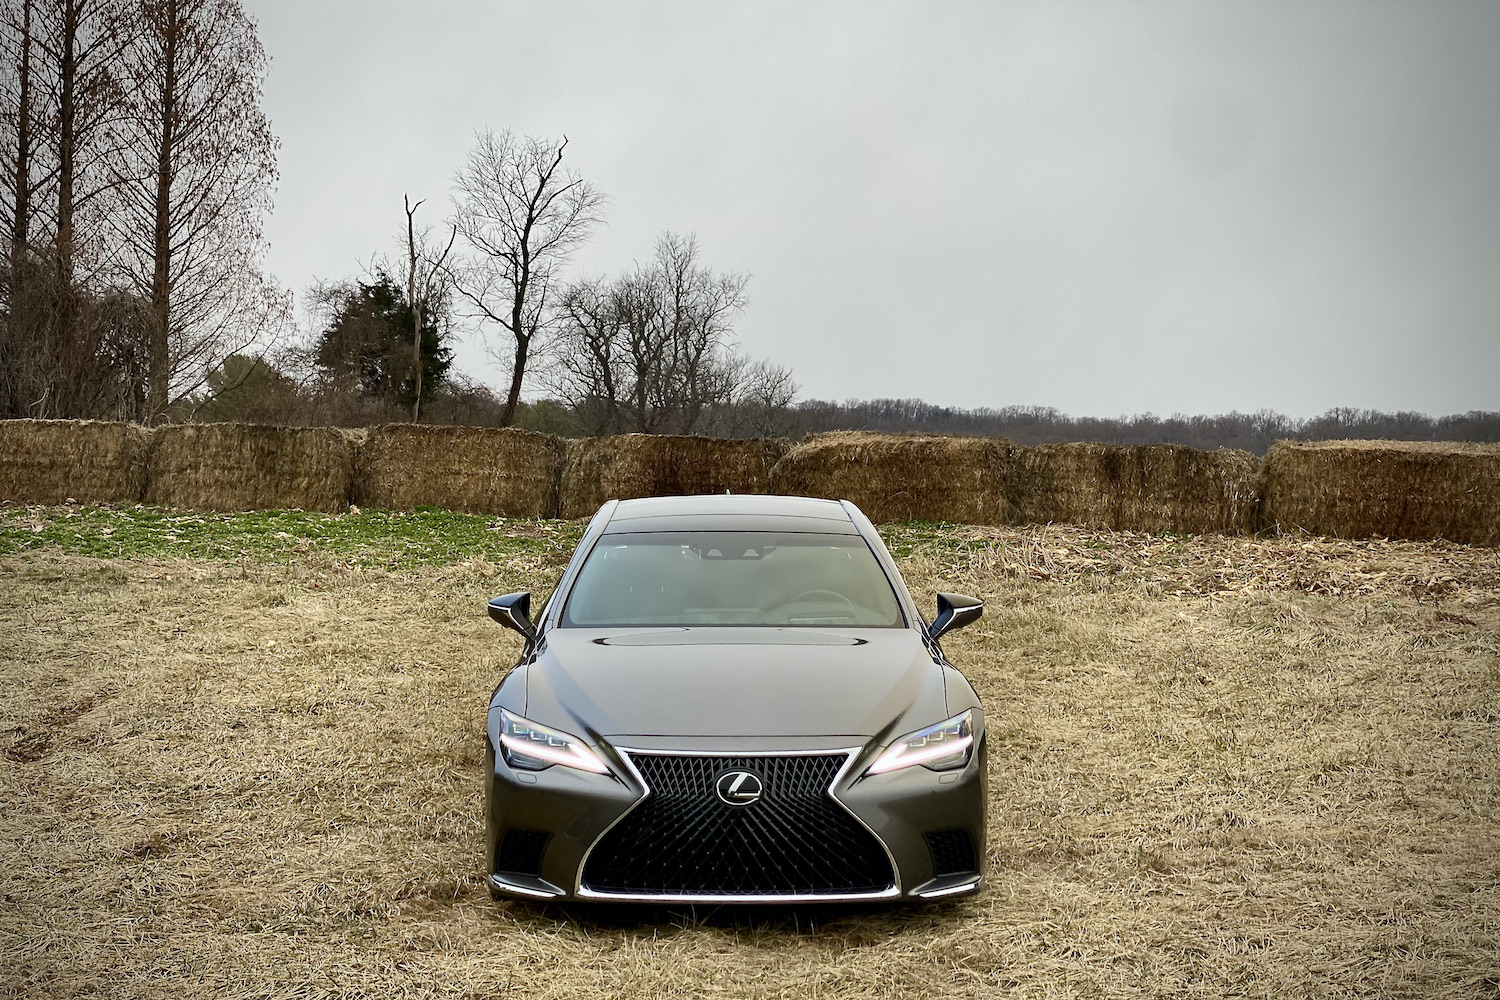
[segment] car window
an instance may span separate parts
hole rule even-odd
[[[721,625],[902,627],[904,623],[894,591],[868,545],[857,535],[753,531],[745,532],[648,532],[603,535],[588,555],[569,594],[561,622],[565,626],[668,626]]]

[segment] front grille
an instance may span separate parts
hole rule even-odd
[[[541,862],[551,834],[544,832],[514,829],[506,831],[497,848],[494,870],[501,873],[535,876],[540,874]]]
[[[966,829],[951,829],[923,834],[932,857],[935,877],[960,874],[973,874],[978,872],[973,841]]]
[[[649,795],[598,840],[585,863],[582,882],[589,890],[613,894],[739,896],[869,894],[886,890],[895,883],[891,863],[878,839],[830,796],[829,789],[847,758],[845,754],[769,756],[684,756],[643,754],[630,756],[648,786]],[[744,805],[727,805],[715,790],[719,779],[729,771],[749,771],[761,779],[760,799]]]

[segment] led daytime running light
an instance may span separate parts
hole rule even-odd
[[[536,724],[502,710],[500,740],[504,748],[516,756],[603,774],[609,773],[609,769],[588,747],[575,737]]]
[[[878,774],[917,765],[926,765],[936,761],[954,758],[958,767],[967,763],[970,749],[973,743],[971,712],[959,716],[905,737],[892,744],[867,770],[866,774]]]

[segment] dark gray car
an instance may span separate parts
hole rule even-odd
[[[533,623],[527,593],[494,598],[489,614],[527,638],[523,656],[491,695],[487,728],[487,859],[492,893],[532,898],[673,902],[808,902],[933,898],[975,892],[981,885],[986,793],[985,720],[974,688],[943,658],[938,636],[979,618],[981,601],[940,593],[934,623],[924,622],[875,528],[852,503],[802,498],[726,495],[610,501],[595,515],[551,598]]]

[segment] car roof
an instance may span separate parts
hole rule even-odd
[[[690,530],[769,530],[858,534],[858,529],[839,501],[802,497],[726,494],[644,498],[619,501],[605,529],[605,533]]]

